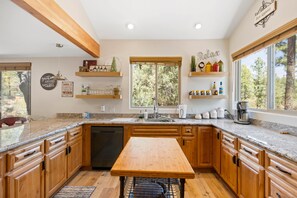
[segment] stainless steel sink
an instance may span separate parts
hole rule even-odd
[[[165,117],[162,117],[158,118],[150,118],[144,121],[147,122],[175,122],[174,119]]]

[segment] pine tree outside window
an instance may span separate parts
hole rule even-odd
[[[153,98],[157,98],[158,106],[161,108],[175,108],[180,102],[180,67],[181,59],[173,58],[151,57],[146,58],[130,58],[131,66],[131,80],[130,103],[131,108],[140,108],[153,107]]]

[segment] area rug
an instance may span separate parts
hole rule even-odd
[[[94,186],[65,186],[53,197],[56,198],[90,198],[92,194],[96,187]]]

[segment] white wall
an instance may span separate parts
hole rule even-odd
[[[128,40],[104,40],[101,42],[102,50],[102,57],[97,61],[100,63],[110,62],[113,55],[120,59],[121,70],[123,74],[123,78],[85,78],[75,76],[75,72],[78,71],[78,66],[81,65],[84,58],[60,58],[60,62],[57,58],[47,58],[5,59],[0,59],[1,62],[14,61],[28,61],[32,62],[32,115],[36,116],[55,117],[56,113],[79,113],[87,111],[94,113],[100,113],[100,105],[106,105],[107,112],[124,113],[138,113],[140,109],[129,109],[129,56],[179,56],[183,57],[181,75],[181,102],[188,105],[189,113],[196,113],[210,110],[219,107],[228,107],[228,100],[188,100],[188,91],[195,89],[209,89],[211,83],[215,80],[217,82],[222,81],[225,86],[225,92],[228,92],[227,85],[228,78],[189,78],[188,74],[190,70],[190,59],[192,55],[196,55],[200,51],[206,51],[206,49],[213,51],[219,50],[221,53],[220,59],[224,62],[226,67],[228,67],[228,42],[225,40],[204,40],[160,41]],[[74,81],[75,94],[80,94],[80,90],[81,84],[89,84],[95,88],[104,87],[108,85],[121,85],[123,96],[122,100],[83,99],[69,98],[61,98],[61,81],[54,90],[48,91],[44,90],[40,85],[40,77],[45,73],[52,73],[56,74],[58,70],[71,81]],[[160,110],[160,112],[175,112],[175,110]]]
[[[263,0],[257,0],[250,10],[240,23],[236,29],[232,34],[229,40],[230,57],[231,59],[231,54],[239,50],[249,44],[264,36],[272,31],[285,24],[296,18],[297,18],[297,14],[296,10],[297,6],[297,0],[277,0],[277,9],[274,14],[269,20],[266,24],[265,29],[261,26],[256,27],[254,24],[254,15],[258,10]],[[252,112],[251,115],[253,118],[268,121],[295,126],[297,126],[296,120],[297,116],[290,116],[282,115],[274,113],[256,112]],[[233,83],[233,77],[230,82],[230,87],[233,87],[234,81]],[[233,65],[231,73],[234,73],[234,63]]]

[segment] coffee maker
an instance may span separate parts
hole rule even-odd
[[[247,111],[248,106],[248,102],[246,101],[239,101],[237,104],[237,114],[235,119],[234,122],[239,124],[243,124],[247,125],[250,124],[249,117],[249,115]]]

